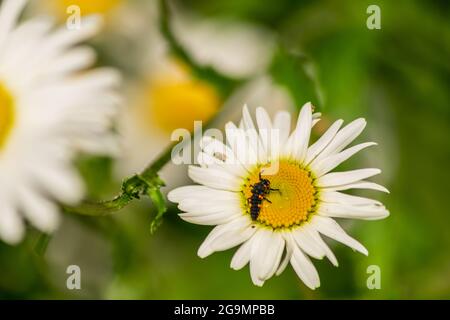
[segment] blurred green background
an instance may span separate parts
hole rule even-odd
[[[85,217],[65,213],[61,228],[51,238],[44,255],[36,254],[36,243],[45,239],[38,232],[31,229],[23,243],[15,247],[0,243],[0,298],[51,299],[85,298],[90,299],[322,299],[448,299],[450,295],[450,213],[447,207],[450,149],[450,2],[443,1],[324,1],[188,0],[182,2],[182,8],[208,19],[227,19],[260,25],[273,32],[276,40],[276,48],[266,72],[276,82],[288,90],[298,108],[308,101],[312,101],[328,122],[341,118],[347,121],[364,116],[369,122],[361,140],[377,141],[379,146],[352,159],[345,167],[379,166],[384,173],[375,180],[390,189],[390,195],[363,192],[382,201],[391,212],[391,216],[381,221],[343,221],[344,228],[369,249],[369,256],[365,257],[340,244],[331,243],[340,265],[337,269],[327,261],[314,261],[321,278],[321,287],[313,292],[305,287],[290,268],[280,276],[270,279],[261,289],[251,283],[248,268],[238,271],[228,268],[234,250],[216,253],[205,259],[197,258],[197,249],[211,228],[188,224],[177,217],[176,207],[170,207],[160,228],[152,236],[149,230],[154,211],[148,198],[138,201],[110,217]],[[103,37],[93,43],[100,55],[99,64],[118,67],[130,83],[139,76],[140,66],[138,62],[140,38],[129,37],[107,29]],[[80,157],[78,165],[88,184],[92,198],[108,198],[120,189],[120,178],[113,178],[112,159]],[[82,273],[82,290],[66,290],[66,267],[71,264],[79,265]],[[367,8],[371,3],[381,7],[381,30],[369,30],[366,26]],[[366,285],[367,269],[371,264],[381,267],[381,290],[369,290]],[[215,82],[224,98],[241,83],[228,77],[225,85]],[[126,55],[113,52],[115,43],[130,48]],[[139,8],[153,1],[126,1],[128,6]],[[148,10],[138,10],[145,21]]]

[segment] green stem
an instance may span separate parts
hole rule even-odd
[[[149,165],[144,169],[140,175],[143,177],[150,177],[155,173],[159,172],[166,164],[171,158],[171,154],[173,147],[179,142],[174,142],[166,148],[154,162]]]
[[[41,257],[44,256],[45,253],[49,243],[51,239],[51,235],[45,233],[41,233],[38,238],[34,247],[34,249],[37,255]]]
[[[171,152],[174,144],[171,144],[155,161],[148,166],[138,175],[125,180],[122,187],[122,193],[111,200],[96,202],[86,200],[76,206],[63,206],[65,212],[91,216],[102,216],[111,214],[122,209],[135,199],[139,198],[140,191],[143,183],[142,179],[150,180],[156,176],[158,171],[160,171],[171,158]]]
[[[76,206],[63,206],[64,211],[77,214],[93,216],[101,216],[111,214],[123,208],[129,204],[133,199],[129,194],[122,193],[111,200],[98,202],[90,201],[86,200]]]

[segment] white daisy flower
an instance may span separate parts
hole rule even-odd
[[[306,103],[301,110],[297,124],[292,133],[290,113],[283,111],[278,112],[272,122],[264,108],[256,109],[256,127],[247,108],[243,108],[243,117],[239,127],[230,122],[226,126],[226,144],[210,137],[203,137],[201,144],[202,151],[198,159],[200,166],[189,166],[189,178],[200,184],[177,188],[168,194],[169,200],[178,203],[178,208],[183,211],[179,216],[187,222],[204,225],[217,225],[207,237],[198,250],[198,254],[202,259],[216,251],[221,251],[240,245],[231,262],[231,268],[239,270],[249,263],[251,278],[255,285],[262,286],[266,280],[281,273],[290,262],[298,276],[309,288],[314,289],[320,286],[319,276],[309,257],[320,259],[326,257],[337,267],[337,259],[320,235],[334,239],[366,255],[369,253],[365,247],[346,233],[333,218],[352,218],[372,220],[385,218],[390,214],[380,202],[367,198],[350,195],[341,191],[352,189],[371,189],[388,192],[383,186],[363,180],[380,173],[378,169],[363,169],[341,172],[330,172],[358,151],[376,144],[371,142],[361,144],[345,149],[363,130],[366,124],[365,119],[357,119],[341,129],[343,121],[338,119],[314,144],[309,145],[311,129],[319,120],[317,114],[313,115],[311,103]]]
[[[99,28],[99,21],[93,18],[84,20],[80,30],[69,30],[64,27],[52,32],[52,23],[48,19],[34,18],[17,25],[17,20],[27,1],[23,0],[4,0],[0,9],[0,201],[0,238],[11,244],[19,242],[24,234],[24,218],[41,231],[52,232],[58,225],[58,202],[73,204],[82,199],[84,190],[81,179],[72,165],[72,160],[78,151],[93,153],[110,154],[117,151],[117,144],[110,131],[111,119],[119,102],[115,89],[119,81],[118,74],[108,69],[97,69],[85,70],[94,63],[95,54],[90,48],[84,47],[71,48],[76,44],[92,36]]]

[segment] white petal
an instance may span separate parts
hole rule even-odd
[[[190,186],[185,186],[174,189],[169,192],[167,196],[168,200],[174,203],[177,203],[183,200],[183,199],[190,198],[193,194],[197,194],[197,192],[204,192],[210,190],[215,190],[208,187],[202,186],[192,185],[188,185]]]
[[[366,125],[365,119],[361,118],[355,120],[346,126],[338,132],[332,140],[323,150],[317,157],[318,160],[323,159],[329,156],[339,152],[352,142],[362,132]]]
[[[38,171],[34,168],[30,169],[29,174],[39,182],[40,186],[61,202],[68,204],[75,204],[81,200],[84,194],[84,186],[79,176],[69,167],[56,167],[56,165],[51,165],[51,167],[47,166],[41,166]]]
[[[285,243],[286,250],[285,254],[275,274],[278,276],[279,275],[283,272],[289,263],[295,246],[296,246],[294,239],[287,233],[282,234],[286,244]]]
[[[344,218],[360,219],[367,220],[374,220],[383,219],[389,216],[389,212],[384,206],[376,205],[355,206],[333,203],[324,203],[319,206],[318,213],[322,216]]]
[[[190,223],[202,225],[218,225],[227,223],[235,219],[240,217],[242,214],[237,213],[233,214],[227,211],[217,212],[219,213],[205,214],[200,214],[186,213],[178,214],[182,219]]]
[[[53,52],[57,52],[58,53],[65,49],[70,47],[80,42],[90,38],[96,34],[100,29],[102,24],[102,20],[101,16],[97,15],[92,15],[87,17],[83,17],[81,20],[81,28],[75,32],[69,29],[65,26],[60,28],[56,31],[52,33],[40,47],[39,55],[42,55],[36,58],[51,57]]]
[[[240,244],[248,240],[255,232],[255,228],[250,227],[252,226],[247,226],[244,230],[231,231],[223,234],[212,241],[210,247],[211,245],[212,250],[217,251],[222,251],[227,250]]]
[[[234,255],[231,262],[230,267],[235,270],[239,270],[249,263],[251,254],[252,244],[254,237],[251,237],[251,238],[241,245]]]
[[[203,168],[191,165],[188,170],[188,174],[191,179],[196,182],[212,188],[225,190],[238,191],[240,190],[240,185],[241,181],[237,177],[233,176],[226,172],[210,168]]]
[[[252,119],[248,109],[247,105],[244,105],[243,110],[243,115],[242,120],[243,122],[243,126],[245,130],[255,129],[256,131],[256,127],[255,127]]]
[[[272,157],[277,158],[289,137],[291,125],[291,116],[289,112],[285,111],[279,111],[275,116],[273,124],[273,129],[276,134],[274,135],[278,137],[278,141],[276,143],[276,147],[272,146]]]
[[[290,261],[295,271],[299,277],[310,289],[314,290],[320,286],[320,279],[316,269],[308,257],[298,248],[294,248],[292,256]]]
[[[349,171],[341,172],[337,172],[329,173],[317,179],[317,186],[327,188],[325,187],[330,187],[348,184],[359,181],[363,179],[368,178],[381,173],[380,169],[369,168],[367,169],[361,169]]]
[[[311,127],[313,128],[318,122],[320,122],[321,119],[315,119],[313,118]]]
[[[200,139],[200,146],[203,152],[199,154],[199,158],[204,153],[210,156],[206,159],[198,158],[201,160],[209,161],[218,165],[221,169],[225,170],[230,173],[237,176],[244,177],[248,175],[248,171],[242,166],[235,155],[231,149],[220,141],[207,136]],[[202,165],[201,161],[198,162]]]
[[[367,142],[369,143],[364,143],[354,146],[343,151],[337,154],[332,155],[328,157],[313,161],[310,166],[311,170],[315,173],[316,177],[320,177],[329,172],[345,161],[359,151],[370,146],[377,145],[373,142]]]
[[[273,275],[279,266],[282,254],[284,250],[284,240],[278,232],[266,229],[260,229],[255,236],[255,241],[254,239],[251,252],[250,269],[252,275],[252,279],[258,279],[257,283],[261,283],[273,276]]]
[[[10,205],[4,201],[2,201],[2,207],[0,213],[0,238],[9,244],[13,245],[18,243],[22,240],[25,230],[24,225],[20,216],[18,212]]]
[[[199,185],[190,185],[177,188],[173,190],[168,193],[168,198],[171,202],[178,203],[186,199],[196,199],[200,200],[205,199],[215,199],[220,201],[224,201],[236,199],[239,196],[234,192],[219,190]]]
[[[257,162],[257,155],[253,145],[251,145],[249,140],[244,130],[237,128],[232,122],[228,122],[225,127],[226,133],[226,138],[229,145],[233,151],[239,161],[246,169],[251,170]]]
[[[316,112],[312,114],[312,119],[315,120],[320,120],[320,118],[322,115],[322,113],[318,112]]]
[[[243,120],[244,129],[248,138],[250,146],[255,150],[259,162],[265,162],[267,159],[267,154],[258,134],[255,126],[248,109],[246,104],[243,109],[243,116],[242,120]]]
[[[331,218],[314,215],[311,220],[311,223],[317,231],[337,241],[342,243],[359,252],[365,255],[369,255],[367,249],[360,243],[356,240],[351,237],[340,227],[338,223]]]
[[[204,258],[216,251],[220,251],[225,250],[240,244],[250,238],[254,233],[256,228],[250,227],[251,221],[248,217],[241,217],[231,221],[226,224],[220,225],[214,228],[207,237],[199,248],[198,253],[199,257]]]
[[[325,149],[335,136],[338,131],[342,125],[343,124],[343,120],[337,120],[337,121],[333,123],[327,131],[313,144],[308,148],[307,155],[305,160],[305,164],[309,164],[317,155]]]
[[[42,18],[36,18],[24,22],[17,26],[9,35],[8,41],[5,43],[2,55],[2,58],[9,62],[0,66],[1,70],[7,74],[12,74],[16,72],[24,71],[24,61],[28,61],[28,56],[32,53],[34,48],[41,42],[43,37],[47,35],[53,24],[46,16]]]
[[[25,0],[6,0],[2,2],[0,10],[0,48],[1,48],[11,31],[14,27],[18,18],[24,7],[27,1]]]
[[[308,227],[300,227],[292,231],[292,235],[300,249],[310,256],[317,259],[321,259],[324,257],[325,253],[322,248],[309,233],[305,230]]]
[[[325,255],[334,266],[338,266],[338,262],[335,256],[331,250],[321,237],[319,233],[312,227],[306,228],[306,232],[310,234],[310,235],[322,249],[325,254]]]
[[[363,197],[355,196],[335,191],[322,191],[320,197],[321,201],[330,203],[334,203],[354,205],[358,206],[359,205],[382,205],[382,203],[376,200],[371,199]]]
[[[74,48],[63,55],[54,60],[54,61],[47,71],[48,73],[61,74],[78,71],[78,70],[87,68],[95,62],[95,52],[91,48],[85,47],[77,47],[79,48]]]
[[[303,162],[306,157],[307,150],[311,131],[312,122],[312,118],[311,103],[307,102],[302,108],[299,115],[296,128],[289,138],[287,144],[287,148],[286,152],[292,156],[300,162]]]
[[[227,211],[231,213],[238,213],[242,211],[240,201],[216,201],[215,199],[211,199],[207,198],[202,200],[196,199],[185,199],[179,203],[178,207],[181,211],[198,213],[203,214],[215,213]]]
[[[389,190],[382,186],[378,184],[371,182],[364,181],[360,181],[360,182],[346,184],[338,186],[328,187],[327,187],[323,190],[332,191],[341,191],[351,189],[364,189],[375,190],[387,193],[389,193]]]
[[[259,229],[256,233],[253,238],[251,251],[250,254],[250,272],[251,278],[253,283],[258,286],[262,286],[265,280],[259,277],[261,270],[263,267],[262,263],[262,259],[260,259],[260,255],[263,254],[260,250],[265,243],[270,239],[268,234],[269,230],[263,229]]]
[[[261,141],[263,147],[266,152],[267,155],[271,155],[271,142],[272,124],[269,116],[264,108],[260,107],[259,106],[256,110],[256,117],[258,126],[259,134]]]
[[[35,227],[44,232],[49,233],[55,231],[58,225],[60,220],[58,207],[54,203],[49,201],[41,195],[37,194],[36,191],[31,190],[25,187],[21,187],[19,190],[19,195],[21,200],[20,204],[22,208],[25,215]]]
[[[271,255],[267,257],[268,264],[272,266],[271,267],[266,275],[266,279],[267,279],[273,276],[279,268],[285,247],[285,241],[281,235],[280,233],[275,233],[274,231],[275,238],[273,241],[273,250],[271,250]]]
[[[223,160],[224,161],[231,159],[235,159],[235,156],[232,150],[226,145],[222,142],[209,136],[205,136],[201,138],[199,143],[200,147],[204,152],[217,157]]]

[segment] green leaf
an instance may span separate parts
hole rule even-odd
[[[161,192],[159,187],[157,188],[153,187],[148,189],[148,194],[157,210],[157,213],[152,222],[151,221],[150,230],[151,234],[153,234],[162,223],[162,219],[164,214],[167,210],[167,206],[164,197]]]
[[[150,231],[152,235],[162,223],[162,219],[164,214],[167,210],[167,206],[163,195],[160,188],[165,185],[164,181],[155,173],[149,175],[142,175],[138,177],[146,184],[145,194],[149,196],[153,204],[157,211],[155,216],[150,226]]]
[[[289,90],[297,106],[301,106],[306,102],[311,101],[313,105],[322,108],[324,103],[323,94],[318,78],[318,74],[316,68],[311,59],[299,53],[283,49],[279,49],[274,59],[270,69],[270,72],[275,81]]]

